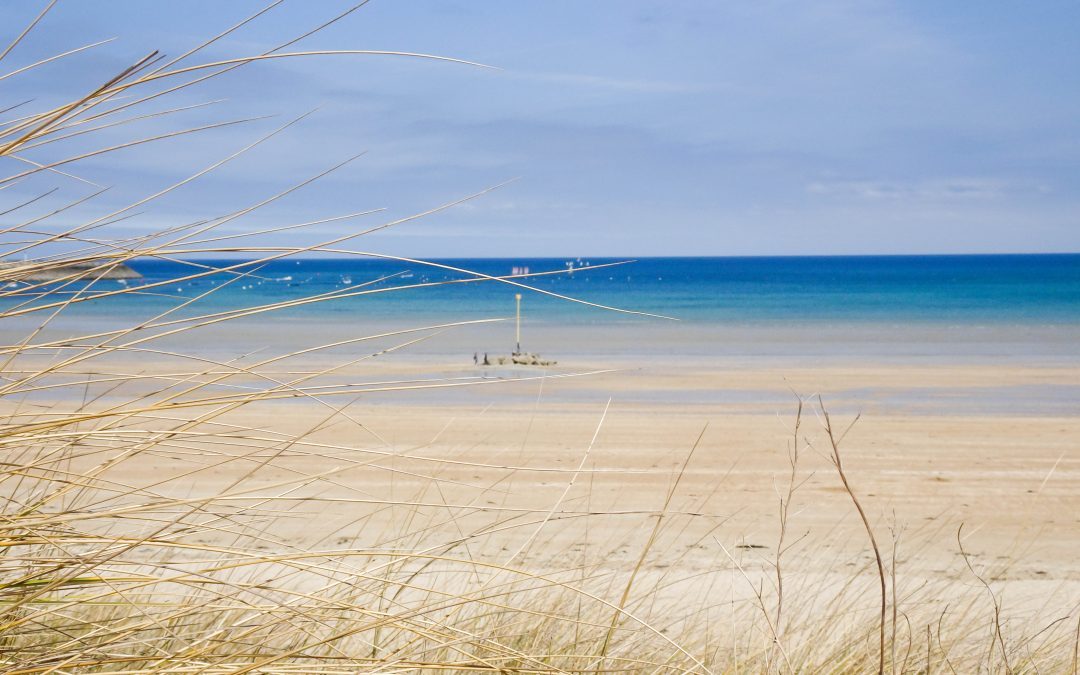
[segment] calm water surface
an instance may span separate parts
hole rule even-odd
[[[279,261],[235,268],[249,276],[221,274],[147,289],[142,293],[109,301],[110,314],[149,315],[209,292],[198,304],[198,313],[291,300],[319,294],[378,291],[291,308],[287,315],[338,321],[366,319],[456,320],[512,314],[515,292],[524,292],[524,307],[530,321],[592,324],[642,322],[631,316],[604,311],[494,281],[408,288],[412,286],[467,279],[469,275],[446,268],[465,269],[489,275],[509,275],[515,267],[537,272],[558,271],[563,273],[520,280],[534,289],[616,307],[675,317],[692,324],[759,325],[798,323],[969,325],[1080,325],[1080,255],[1040,255],[709,258],[649,258],[604,268],[615,259],[466,259],[433,261],[439,266],[366,259],[312,259]],[[145,278],[128,283],[133,288],[199,272],[199,267],[168,261],[141,260],[131,263]],[[75,313],[95,315],[103,311],[102,302],[89,302],[71,308]],[[118,289],[116,282],[98,282],[96,290]],[[239,265],[238,261],[201,261],[218,266]]]

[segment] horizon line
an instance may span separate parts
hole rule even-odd
[[[627,261],[669,259],[770,259],[781,258],[804,259],[839,258],[859,258],[1000,257],[1056,257],[1080,256],[1080,251],[1051,251],[1047,252],[979,252],[957,253],[851,253],[829,254],[754,254],[698,255],[683,254],[671,255],[541,255],[519,256],[508,255],[446,256],[415,256],[416,260],[444,261],[457,260],[560,260],[571,261],[595,259]],[[273,261],[296,260],[351,260],[359,258],[382,260],[386,259],[359,253],[351,256],[302,253],[292,256],[286,256]],[[175,258],[175,260],[258,260],[258,258],[246,258],[239,254],[231,256],[200,256],[188,258]],[[130,260],[162,260],[153,256],[139,256]]]

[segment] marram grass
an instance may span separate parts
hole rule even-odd
[[[797,407],[791,445],[791,470],[780,493],[776,549],[752,560],[724,544],[722,516],[674,507],[680,472],[660,510],[618,514],[559,502],[546,511],[487,501],[485,494],[458,505],[432,498],[440,480],[438,463],[410,473],[423,487],[395,501],[374,499],[340,478],[348,470],[399,472],[394,453],[328,442],[319,431],[335,423],[364,428],[343,403],[353,397],[408,388],[478,386],[469,381],[341,381],[335,374],[470,321],[297,346],[290,353],[218,361],[184,346],[218,324],[282,312],[303,305],[391,290],[364,283],[288,302],[203,311],[201,303],[220,285],[157,315],[75,335],[51,330],[74,304],[156,292],[155,284],[102,285],[111,270],[135,258],[181,261],[186,271],[158,287],[225,273],[237,284],[255,276],[264,263],[310,252],[363,255],[349,242],[412,218],[367,227],[323,241],[308,241],[304,228],[378,214],[370,210],[236,235],[221,228],[338,168],[300,179],[264,200],[203,221],[137,235],[114,236],[115,224],[287,129],[291,123],[153,194],[76,225],[66,225],[90,196],[41,215],[23,215],[39,197],[12,200],[5,190],[45,176],[76,181],[80,160],[241,122],[233,120],[170,131],[64,155],[65,142],[148,118],[170,118],[193,106],[168,107],[169,96],[257,60],[331,55],[350,58],[387,53],[356,50],[290,52],[288,43],[260,55],[195,63],[203,48],[273,9],[277,2],[175,59],[153,52],[91,90],[45,110],[11,101],[0,126],[2,245],[0,414],[0,662],[5,673],[444,673],[1077,672],[1077,613],[1035,622],[1011,616],[974,564],[970,584],[946,580],[904,585],[904,559],[861,509],[856,477],[844,472],[838,432],[821,405],[820,414],[837,478],[866,526],[868,557],[843,579],[815,572],[811,556],[797,548],[790,508],[802,481],[803,405]],[[559,566],[532,564],[533,549],[560,541],[551,531],[611,517],[637,517],[643,522],[631,564],[614,564],[600,552],[547,551]],[[394,512],[392,519],[364,524],[360,536],[300,545],[278,535],[301,500]],[[295,398],[325,412],[320,424],[292,431],[245,423],[243,415]],[[696,544],[713,551],[711,569],[679,571],[688,554],[670,555],[670,543],[696,518],[716,523]],[[532,534],[499,560],[473,554],[471,546],[512,531]],[[34,78],[45,63],[78,56],[96,44],[4,71],[0,78]],[[195,495],[190,487],[199,468],[211,467],[229,479]],[[128,372],[116,366],[118,356],[168,363],[162,371]],[[248,260],[216,268],[191,260],[205,254],[232,254]],[[301,242],[292,247],[264,245],[262,236],[287,230]],[[36,20],[0,53],[0,63],[35,35]],[[525,469],[494,458],[477,469],[508,475]],[[555,473],[568,489],[588,474],[582,465]],[[527,284],[529,279],[475,275],[462,282]],[[171,467],[156,474],[123,471],[141,463]],[[333,469],[305,471],[302,460],[317,457]],[[325,356],[314,369],[293,366],[312,354]],[[341,346],[367,350],[358,358],[339,357]],[[61,159],[33,160],[43,146]],[[310,36],[349,12],[296,37]]]

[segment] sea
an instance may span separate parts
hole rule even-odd
[[[988,377],[986,387],[907,387],[849,392],[852,411],[876,401],[890,410],[970,412],[974,414],[1078,414],[1080,382],[1070,383],[1060,376],[1080,366],[1080,254],[1053,255],[604,258],[493,258],[429,260],[305,258],[255,262],[236,260],[178,261],[139,259],[129,263],[143,277],[125,282],[101,281],[84,290],[58,286],[41,295],[7,287],[0,310],[55,305],[58,300],[80,298],[53,317],[54,308],[0,320],[0,340],[8,344],[97,334],[142,323],[159,325],[124,337],[152,349],[139,358],[159,359],[165,353],[207,355],[214,363],[287,354],[319,345],[342,345],[304,353],[331,363],[377,354],[381,362],[438,377],[457,377],[490,355],[493,361],[516,350],[537,354],[566,373],[613,369],[634,380],[635,373],[743,372],[744,368],[765,368],[781,382],[787,374],[815,366],[971,366]],[[788,404],[786,389],[764,390],[748,383],[749,389],[626,387],[621,399],[746,404],[742,397],[781,407]],[[1017,366],[1050,377],[1038,385],[997,382],[992,373],[998,367]],[[514,378],[529,375],[528,368],[478,368],[485,377]],[[608,396],[601,381],[597,390],[575,388],[560,398]],[[489,390],[454,390],[454,401],[482,399]],[[410,392],[407,400],[441,400],[437,392]],[[504,390],[498,396],[536,396],[532,389]],[[197,316],[198,330],[171,332]],[[35,332],[43,317],[49,319],[45,332]],[[83,302],[97,292],[111,295]],[[155,330],[164,336],[146,343]]]
[[[898,256],[435,259],[423,262],[373,258],[185,261],[138,259],[129,263],[143,278],[126,282],[98,281],[88,294],[128,289],[133,292],[71,305],[63,313],[64,322],[82,324],[143,320],[166,313],[168,320],[284,303],[284,307],[242,318],[258,329],[304,326],[375,328],[387,325],[428,325],[495,318],[514,322],[519,306],[525,350],[532,348],[591,354],[667,353],[682,356],[787,354],[793,356],[872,353],[879,356],[942,355],[958,358],[972,355],[1080,360],[1080,254],[1040,255],[942,255]],[[31,297],[9,288],[2,307],[43,305],[76,293],[70,287]],[[477,348],[504,349],[507,327],[496,346],[474,339]],[[452,347],[468,351],[468,343]]]
[[[373,259],[288,259],[257,263],[234,260],[167,261],[142,258],[129,264],[144,277],[127,285],[131,288],[146,287],[146,291],[108,300],[111,312],[161,310],[201,295],[197,311],[297,300],[317,295],[328,298],[287,310],[334,318],[355,316],[439,318],[502,316],[515,310],[515,294],[522,294],[522,308],[531,319],[549,322],[635,322],[635,311],[699,323],[870,322],[916,322],[946,324],[1080,324],[1080,254],[1054,255],[959,255],[903,256],[591,258],[513,258],[435,259],[424,263]],[[486,278],[508,276],[515,272],[533,275],[506,283]],[[119,289],[117,282],[97,282],[95,291]],[[207,276],[207,268],[230,268]],[[103,303],[89,303],[89,311],[99,310]]]

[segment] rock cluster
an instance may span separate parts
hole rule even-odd
[[[557,361],[551,360],[543,360],[538,354],[530,353],[514,353],[507,357],[503,356],[494,357],[495,364],[500,365],[506,365],[511,364],[515,365],[536,366],[549,366],[557,364]]]

